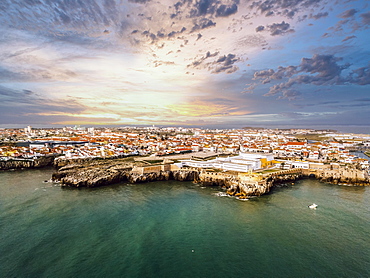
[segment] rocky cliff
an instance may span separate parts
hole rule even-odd
[[[154,181],[174,180],[183,181],[193,181],[197,179],[199,175],[199,171],[191,170],[157,171],[141,174],[133,170],[133,163],[125,161],[101,161],[86,165],[84,160],[84,164],[72,164],[59,168],[52,176],[53,180],[61,182],[62,186],[75,187],[94,187],[113,184],[118,182],[125,181],[132,183],[138,183]]]
[[[359,186],[370,186],[370,181],[369,176],[367,171],[353,168],[346,168],[342,167],[342,168],[334,170],[317,170],[314,172],[310,172],[308,169],[303,172],[305,176],[313,176],[319,180],[325,182],[336,184],[347,184]]]
[[[222,173],[210,172],[200,169],[161,170],[143,173],[136,171],[135,163],[124,161],[101,161],[88,164],[70,164],[61,168],[53,174],[52,179],[61,182],[62,186],[75,187],[94,187],[113,184],[124,181],[131,183],[138,183],[156,181],[176,180],[181,181],[192,181],[207,186],[218,186],[224,188],[229,195],[243,199],[255,196],[260,196],[269,192],[275,186],[292,183],[296,180],[313,175],[308,170],[306,171],[300,169],[283,171],[276,173],[266,174],[257,179],[251,179],[247,176],[241,176]],[[345,183],[350,183],[356,185],[369,185],[369,180],[366,176],[364,171],[353,169],[347,171],[337,172],[339,170],[315,172],[317,178],[326,182]]]
[[[47,166],[52,166],[55,156],[44,156],[39,158],[31,159],[19,159],[3,161],[0,161],[0,170],[20,169],[25,168],[39,168]]]

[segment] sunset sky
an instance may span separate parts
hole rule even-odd
[[[369,124],[370,104],[370,1],[332,0],[269,0],[265,1],[231,0],[182,0],[178,1],[160,0],[0,0],[0,126],[25,125],[47,126],[58,125],[165,125],[215,127],[240,127],[254,125],[293,125],[300,126],[322,124]]]

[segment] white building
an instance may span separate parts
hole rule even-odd
[[[293,161],[291,165],[293,169],[294,168],[309,169],[309,162],[303,161]]]
[[[194,167],[199,168],[214,168],[229,171],[248,172],[252,170],[260,169],[263,165],[262,160],[269,162],[273,161],[273,154],[267,154],[252,153],[254,154],[246,153],[240,153],[239,156],[230,157],[224,158],[218,158],[211,160],[206,161],[186,160],[181,160],[181,167],[186,166]]]

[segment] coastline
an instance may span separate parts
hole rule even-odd
[[[96,164],[85,165],[79,164],[73,164],[62,167],[53,173],[52,180],[60,182],[62,187],[70,187],[74,188],[106,186],[120,182],[139,183],[157,181],[165,181],[169,180],[184,181],[192,181],[203,186],[218,186],[224,189],[227,194],[242,199],[259,196],[269,193],[273,187],[289,183],[293,183],[297,180],[305,178],[315,178],[318,180],[334,184],[350,184],[354,186],[370,186],[370,181],[365,172],[357,169],[346,169],[348,168],[329,170],[295,169],[283,170],[266,174],[254,174],[219,172],[197,168],[188,167],[180,169],[173,164],[162,164],[151,166],[137,166],[129,162],[111,163],[107,161]]]
[[[99,158],[77,159],[56,159],[56,155],[34,159],[21,159],[4,161],[0,161],[0,170],[8,170],[30,168],[40,168],[48,166],[52,166],[56,169],[52,175],[51,180],[60,183],[62,187],[66,187],[77,188],[86,187],[90,188],[95,187],[112,185],[121,182],[137,183],[172,180],[181,181],[191,181],[206,186],[218,186],[224,189],[227,195],[243,199],[259,196],[269,193],[273,187],[285,184],[293,183],[297,180],[305,178],[316,178],[317,180],[334,184],[343,184],[357,186],[370,186],[370,181],[366,171],[344,167],[330,170],[304,169],[299,168],[272,172],[264,174],[258,173],[250,174],[234,172],[230,173],[226,172],[218,172],[211,169],[191,168],[192,167],[181,168],[177,167],[172,161],[166,158],[160,163],[149,163],[142,157],[110,158],[103,159]],[[154,161],[159,158],[148,159]]]
[[[36,158],[24,158],[4,160],[0,160],[0,170],[8,170],[25,169],[40,168],[49,166],[53,166],[56,156],[54,155],[50,155],[48,156],[44,156]]]

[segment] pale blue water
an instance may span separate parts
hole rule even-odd
[[[52,169],[5,172],[0,172],[0,277],[370,277],[370,188],[335,186],[312,180],[304,180],[287,187],[275,189],[272,194],[246,201],[240,201],[232,198],[216,196],[218,188],[202,188],[189,182],[160,182],[130,185],[125,184],[95,189],[69,190],[42,181],[50,178]],[[314,202],[320,206],[315,211],[307,208]]]

